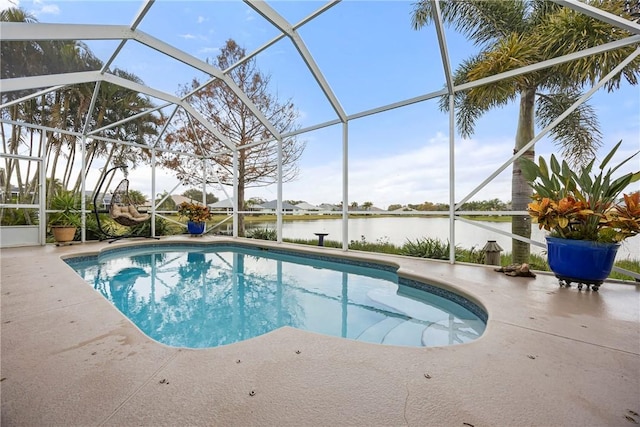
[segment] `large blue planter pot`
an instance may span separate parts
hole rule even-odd
[[[206,223],[204,222],[198,222],[188,221],[187,224],[187,228],[189,233],[193,235],[199,235],[203,233],[205,229]]]
[[[620,243],[602,243],[591,241],[565,239],[550,237],[546,237],[549,267],[557,277],[569,283],[574,282],[597,285],[601,284],[609,275],[612,269]]]

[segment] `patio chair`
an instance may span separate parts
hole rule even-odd
[[[150,214],[143,214],[138,211],[135,205],[131,200],[128,193],[129,182],[128,178],[124,178],[115,189],[113,193],[109,211],[110,217],[119,224],[130,227],[144,222],[150,219]]]
[[[146,222],[152,217],[148,214],[139,212],[129,196],[129,181],[127,178],[127,166],[123,165],[117,165],[108,170],[103,176],[101,181],[95,193],[93,203],[93,210],[99,231],[107,239],[111,239],[109,243],[123,238],[144,237],[158,239],[158,237],[150,236],[142,236],[130,234],[119,235],[115,235],[104,229],[101,223],[100,216],[101,213],[108,213],[111,218],[119,224],[128,227],[133,227]],[[99,203],[98,199],[102,192],[102,188],[108,177],[113,175],[118,169],[122,169],[124,173],[125,177],[118,185],[112,194],[108,210],[98,210]],[[100,240],[104,240],[101,236]]]

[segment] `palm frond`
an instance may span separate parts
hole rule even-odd
[[[528,25],[526,20],[527,2],[523,0],[514,0],[510,1],[496,0],[477,1],[471,0],[441,0],[439,3],[444,23],[452,24],[454,28],[465,35],[477,45],[482,45],[493,42],[512,33],[520,33],[525,31]],[[427,0],[420,0],[414,6],[414,11],[412,17],[413,28],[418,29],[431,22],[433,5]]]
[[[546,20],[539,28],[536,43],[541,49],[541,60],[549,59],[564,55],[625,38],[631,36],[628,32],[618,28],[614,28],[609,24],[567,8],[562,8]],[[635,45],[618,49],[583,58],[556,66],[548,71],[555,77],[548,82],[547,87],[554,89],[569,85],[577,85],[581,87],[594,84],[614,68],[635,50]],[[636,59],[621,72],[607,83],[606,88],[610,91],[618,88],[623,77],[631,84],[637,84],[640,71],[640,59]],[[619,16],[625,16],[624,0],[597,0],[591,2],[592,5]]]
[[[544,23],[548,16],[554,14],[563,7],[554,2],[546,0],[532,0],[530,3],[530,7],[531,11],[529,17],[529,21],[532,26],[536,26]]]
[[[430,24],[432,21],[432,3],[428,0],[421,0],[413,4],[413,12],[411,16],[411,21],[412,27],[416,30],[418,30],[424,26]]]
[[[469,102],[468,96],[468,92],[457,92],[454,101],[455,108],[457,112],[456,117],[456,125],[460,134],[465,138],[471,136],[474,132],[475,123],[488,109],[481,108],[476,104],[472,102]]]
[[[581,166],[593,159],[597,150],[603,143],[596,112],[589,104],[583,103],[556,126],[551,132],[555,141],[561,149],[564,158],[568,160],[573,166]],[[579,91],[573,90],[554,94],[539,95],[536,106],[536,113],[538,124],[544,127],[548,126],[582,96]]]

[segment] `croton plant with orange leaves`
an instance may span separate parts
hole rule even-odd
[[[198,203],[192,202],[183,202],[178,205],[177,211],[179,215],[185,217],[190,221],[197,222],[197,223],[206,221],[210,218],[211,214],[208,207],[204,205]]]
[[[538,225],[551,233],[553,237],[604,242],[619,242],[627,238],[640,234],[640,192],[622,193],[633,182],[640,180],[640,171],[633,171],[614,179],[613,176],[617,170],[640,152],[635,153],[617,165],[604,171],[606,166],[621,144],[621,140],[605,158],[599,166],[600,173],[592,173],[595,159],[577,171],[573,171],[564,160],[561,165],[552,154],[549,164],[540,156],[538,164],[527,159],[520,159],[523,174],[534,190],[533,202],[528,205],[528,213]]]

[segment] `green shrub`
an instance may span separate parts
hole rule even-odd
[[[50,209],[57,211],[49,213],[48,224],[51,226],[63,226],[78,227],[80,226],[81,216],[80,211],[81,201],[80,196],[71,191],[65,190],[58,190],[53,196],[50,201]]]
[[[361,235],[361,239],[359,241],[353,240],[348,244],[349,249],[356,250],[374,252],[384,253],[391,254],[400,254],[400,249],[396,246],[388,242],[388,237],[381,238],[377,239],[375,243],[367,242],[365,237]]]
[[[283,239],[283,241],[290,243],[307,245],[314,246],[318,245],[318,239],[303,239],[297,238],[295,239]],[[324,240],[324,246],[334,248],[341,248],[342,246],[341,242],[336,241],[332,240]]]
[[[86,240],[99,240],[105,237],[103,233],[99,230],[96,218],[94,212],[86,215]],[[103,230],[108,233],[112,234],[116,233],[115,222],[106,214],[100,214],[100,224]]]
[[[147,237],[151,236],[151,220],[149,220],[130,228],[127,234],[138,237]],[[171,233],[170,228],[167,221],[160,217],[156,217],[155,222],[155,236],[161,236],[170,235]]]
[[[550,271],[547,261],[546,256],[542,255],[534,254],[530,254],[528,263],[531,270],[546,271]],[[511,253],[507,252],[502,254],[501,255],[501,265],[504,266],[512,264],[512,258]]]
[[[485,260],[485,252],[482,250],[478,250],[475,246],[470,249],[466,249],[457,247],[455,249],[456,257],[456,261],[463,262],[479,264],[484,264]]]
[[[378,239],[375,243],[366,241],[364,236],[358,241],[354,240],[350,242],[349,249],[373,252],[377,252],[425,258],[449,260],[449,241],[445,242],[438,239],[430,238],[421,238],[414,241],[408,241],[400,248],[383,239]],[[485,264],[484,252],[474,247],[467,249],[455,247],[456,261],[478,264]],[[545,255],[530,254],[528,262],[532,270],[543,271],[550,271]],[[640,260],[621,260],[614,264],[621,268],[640,273]],[[283,239],[290,243],[317,246],[317,239]],[[501,253],[500,265],[504,266],[512,264],[511,252]],[[633,278],[613,271],[609,278],[623,280],[634,280]],[[338,241],[324,240],[324,247],[341,248],[342,244]]]
[[[246,237],[256,239],[273,241],[277,241],[277,231],[274,229],[265,228],[263,229],[256,228],[258,229],[251,229],[246,231]]]
[[[38,209],[17,209],[1,208],[1,221],[0,225],[6,226],[25,225],[33,225],[38,224]]]
[[[436,259],[447,260],[449,259],[450,244],[449,241],[444,242],[435,238],[420,238],[413,241],[409,240],[402,246],[401,251],[402,255],[417,257]]]

